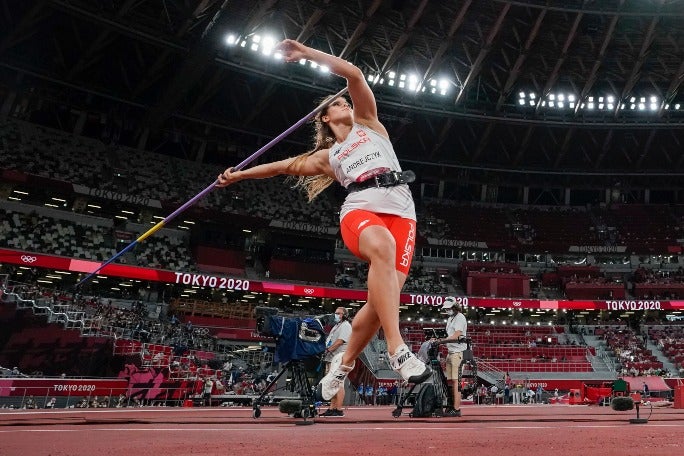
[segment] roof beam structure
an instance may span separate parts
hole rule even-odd
[[[305,42],[314,34],[314,30],[317,25],[325,15],[326,11],[330,9],[329,6],[330,0],[323,0],[321,7],[316,8],[316,9],[311,15],[308,19],[304,26],[297,36],[296,41],[301,42]]]
[[[40,30],[37,25],[45,19],[50,16],[51,10],[45,7],[45,1],[41,0],[36,2],[30,10],[25,14],[21,18],[16,26],[0,43],[0,55],[10,48],[28,39]]]
[[[198,80],[207,68],[213,61],[216,51],[213,45],[214,38],[220,30],[228,15],[224,13],[230,0],[224,0],[223,4],[219,5],[212,19],[180,68],[175,74],[156,103],[148,112],[142,123],[154,130],[159,127],[170,115],[183,98]]]
[[[599,169],[605,157],[610,149],[612,140],[614,135],[614,130],[610,129],[607,133],[602,144],[599,155],[594,162],[592,166],[596,169]]]
[[[646,58],[646,56],[654,40],[656,27],[660,19],[660,18],[656,16],[650,22],[640,50],[630,73],[621,92],[614,109],[614,116],[618,117],[621,107],[621,103],[631,92],[638,80],[640,75],[640,71]]]
[[[115,40],[117,36],[113,36],[111,29],[105,28],[100,31],[98,36],[93,40],[85,51],[81,53],[80,57],[76,64],[72,66],[67,76],[67,79],[72,80],[77,75],[93,64],[93,62],[101,59],[96,54]],[[119,19],[123,18],[131,9],[135,4],[137,0],[127,0],[119,9],[115,15]]]
[[[465,79],[461,88],[461,89],[455,99],[454,104],[459,104],[462,100],[469,87],[480,72],[484,61],[491,49],[494,41],[499,31],[507,14],[510,9],[511,5],[507,3],[502,9],[495,23],[492,27],[478,55],[472,65],[469,74]]]
[[[554,161],[553,169],[558,169],[562,161],[570,147],[571,142],[572,144],[572,139],[576,131],[576,127],[571,127],[566,130],[564,138],[558,153]]]
[[[674,75],[665,94],[664,94],[659,111],[659,115],[662,116],[664,112],[666,106],[671,105],[680,88],[684,82],[684,56],[682,56],[681,64],[674,74]]]
[[[149,65],[145,73],[141,80],[135,88],[133,93],[138,95],[151,86],[162,74],[162,69],[169,64],[173,55],[173,50],[167,46],[155,59],[153,63]],[[217,0],[202,0],[178,30],[176,36],[179,38],[185,35],[194,25],[197,19],[205,14]]]
[[[346,42],[344,47],[338,56],[341,58],[346,59],[358,46],[361,42],[361,39],[369,24],[371,19],[382,3],[382,0],[375,0],[367,9],[362,19],[357,25],[354,31]]]
[[[492,133],[497,123],[496,121],[488,122],[484,132],[481,136],[478,145],[475,152],[471,158],[471,162],[476,162],[484,151],[485,151],[490,141]]]
[[[532,28],[524,45],[510,71],[497,101],[496,107],[496,111],[500,111],[503,105],[510,95],[514,84],[520,74],[522,66],[529,54],[530,49],[535,39],[538,35],[540,28],[548,10],[542,9],[539,14]]]
[[[464,21],[467,12],[473,0],[467,0],[463,2],[459,11],[454,17],[454,19],[449,28],[447,34],[441,42],[439,47],[432,58],[417,87],[422,87],[425,82],[434,72],[439,66],[443,59],[443,57],[446,52],[453,43],[453,39],[456,33],[460,28]]]
[[[379,74],[382,74],[395,63],[405,45],[408,41],[417,23],[422,16],[430,0],[422,0],[414,12],[408,23],[400,36],[390,51],[388,56],[379,69]]]
[[[635,164],[635,167],[637,170],[642,168],[645,158],[651,153],[651,147],[655,138],[657,131],[656,129],[652,129],[649,133],[647,140],[646,140],[639,156]]]
[[[528,126],[526,130],[517,152],[512,162],[513,166],[519,166],[520,162],[524,156],[529,147],[534,134],[537,127],[533,125]]]
[[[606,32],[602,43],[593,65],[583,87],[580,92],[574,110],[575,115],[577,115],[584,100],[595,84],[598,72],[606,57],[606,51],[614,35],[614,33],[619,17],[618,15],[613,15]],[[625,0],[620,0],[620,6],[623,6]],[[621,100],[617,99],[615,103],[619,106]]]
[[[577,14],[569,31],[560,54],[548,79],[537,101],[535,108],[535,113],[538,114],[542,103],[553,88],[559,76],[561,68],[565,62],[568,56],[568,51],[573,41],[576,36],[579,25],[583,17],[583,13]]]

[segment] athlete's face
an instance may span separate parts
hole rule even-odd
[[[326,114],[321,118],[324,122],[328,122],[336,120],[351,118],[352,114],[352,107],[344,97],[340,97],[336,99],[328,106]]]

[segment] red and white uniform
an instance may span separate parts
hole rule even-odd
[[[330,164],[337,179],[345,188],[353,182],[362,182],[376,175],[392,171],[402,171],[391,143],[388,139],[369,128],[360,124],[354,123],[352,130],[343,143],[334,143],[329,152]],[[405,218],[416,220],[415,208],[412,196],[408,185],[403,184],[391,187],[371,188],[349,193],[346,198],[341,208],[340,219],[353,210],[359,209],[379,213],[396,215]]]

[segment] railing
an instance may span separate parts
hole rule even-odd
[[[583,362],[534,362],[526,361],[504,360],[488,360],[487,362],[491,364],[501,371],[516,372],[592,372],[594,371],[589,361]],[[478,364],[478,369],[481,361]]]
[[[489,362],[480,360],[479,359],[476,361],[477,367],[478,377],[483,378],[492,384],[496,384],[498,388],[502,388],[504,383],[503,381],[505,373],[504,371],[495,365]]]
[[[0,395],[0,407],[5,407],[18,409],[85,408],[119,408],[153,406],[178,406],[189,405],[188,401],[193,402],[198,405],[202,404],[200,381],[198,385],[193,382],[186,382],[184,386],[158,388],[152,392],[147,389],[133,392],[130,396],[120,388],[98,389],[98,395],[84,391],[72,390],[67,388],[59,393],[55,393],[51,387],[49,392],[46,387],[21,387],[13,388],[11,395]],[[251,402],[251,397],[236,396],[236,398],[244,402]],[[214,399],[213,404],[219,405],[218,399]]]

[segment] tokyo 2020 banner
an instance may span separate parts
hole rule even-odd
[[[309,297],[342,299],[354,301],[366,301],[366,290],[354,290],[320,286],[266,281],[253,281],[245,279],[220,275],[163,270],[116,264],[110,264],[100,271],[100,275],[177,284],[190,287],[195,286],[246,292],[259,292]],[[684,300],[549,300],[470,297],[456,297],[462,305],[469,307],[524,309],[573,310],[604,310],[627,311],[650,310],[684,310]],[[0,263],[5,263],[79,273],[89,273],[96,270],[101,263],[93,261],[7,249],[0,249]],[[442,306],[445,295],[402,293],[400,299],[402,304],[409,305]]]

